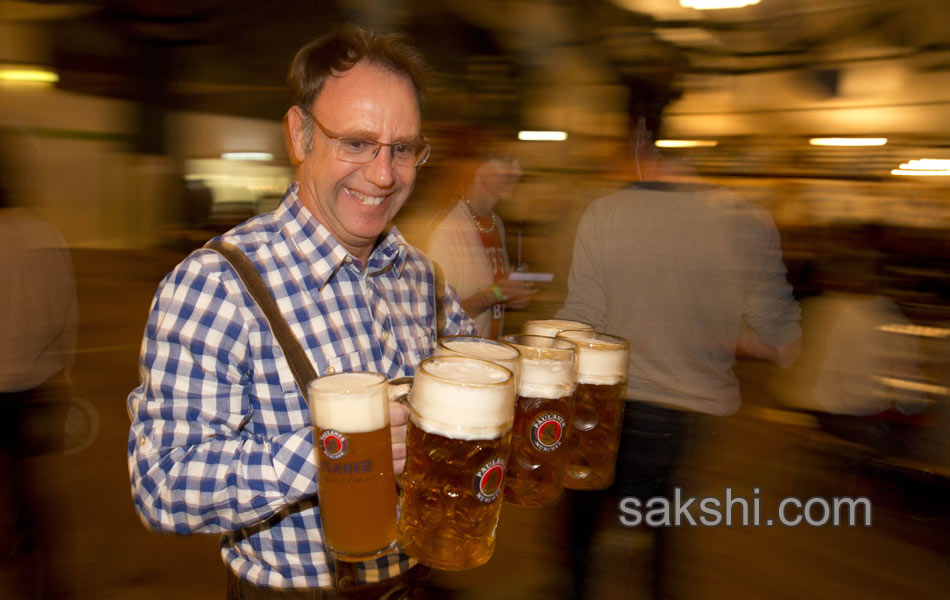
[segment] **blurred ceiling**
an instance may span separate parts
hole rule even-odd
[[[53,46],[51,61],[59,72],[63,90],[135,100],[160,109],[180,109],[280,120],[288,102],[283,80],[289,63],[300,45],[346,19],[384,30],[400,29],[409,33],[433,63],[435,89],[462,88],[497,106],[515,106],[540,79],[567,83],[609,79],[622,71],[666,80],[674,75],[694,75],[691,85],[701,85],[711,77],[801,70],[814,88],[832,97],[838,91],[840,69],[853,63],[898,60],[909,69],[932,72],[950,70],[950,3],[945,0],[769,0],[741,9],[704,11],[682,8],[676,0],[350,0],[301,2],[297,0],[103,0],[16,1],[0,0],[0,22],[12,22],[49,36]],[[506,118],[517,119],[517,111],[507,111]]]

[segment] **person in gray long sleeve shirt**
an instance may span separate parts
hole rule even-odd
[[[751,349],[764,347],[790,355],[800,335],[800,312],[784,273],[778,232],[766,210],[742,201],[726,190],[705,185],[662,182],[641,182],[594,202],[584,214],[577,229],[567,300],[556,316],[591,323],[596,329],[627,338],[631,344],[628,398],[714,415],[730,415],[739,409],[739,386],[732,369],[740,339],[748,353],[770,357],[767,351]]]
[[[667,88],[643,80],[630,83],[629,173],[635,184],[591,203],[577,227],[566,302],[555,317],[591,323],[598,331],[625,337],[630,343],[629,378],[614,485],[607,491],[569,493],[573,590],[574,598],[598,597],[596,591],[588,590],[589,550],[598,515],[606,506],[616,511],[619,498],[636,497],[644,505],[649,498],[671,495],[671,477],[702,420],[734,414],[740,407],[739,385],[733,370],[737,354],[770,360],[786,368],[796,359],[800,346],[800,311],[787,281],[777,228],[767,212],[718,187],[685,181],[681,164],[664,159],[653,147],[663,108],[675,95]],[[653,577],[648,586],[654,599],[670,596],[664,528],[653,529]]]

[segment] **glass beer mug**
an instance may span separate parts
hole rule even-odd
[[[563,494],[562,476],[567,452],[566,435],[573,416],[573,395],[576,382],[576,346],[569,341],[533,335],[508,335],[501,339],[517,348],[521,354],[521,376],[516,403],[510,455],[505,478],[504,501],[521,506],[546,506],[556,503]]]
[[[515,390],[513,374],[508,369],[483,360],[459,356],[431,357],[421,362],[416,373],[410,399],[410,417],[407,434],[407,457],[400,498],[397,537],[402,550],[425,565],[446,570],[461,570],[476,567],[488,561],[494,550],[496,528],[501,511],[504,473],[510,444]]]
[[[320,513],[327,552],[336,559],[346,561],[363,561],[383,555],[394,547],[396,535],[397,501],[393,465],[388,399],[388,382],[381,373],[354,372],[324,376],[310,382],[308,387],[318,467]]]
[[[527,335],[533,335],[554,338],[560,331],[568,331],[581,330],[593,333],[595,328],[591,325],[583,322],[564,319],[539,319],[535,320],[529,320],[524,323],[522,329],[523,333]]]
[[[439,339],[433,355],[438,356],[456,355],[485,360],[492,362],[510,370],[513,374],[516,391],[520,374],[521,363],[519,350],[506,343],[477,336],[456,335],[448,336]]]
[[[616,458],[619,447],[629,366],[629,344],[626,339],[608,334],[575,330],[558,332],[557,338],[573,342],[577,347],[577,384],[574,394],[574,415],[569,432],[564,484],[566,488],[580,490],[604,490],[613,483]]]

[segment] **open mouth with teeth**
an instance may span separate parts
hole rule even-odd
[[[383,203],[389,195],[376,196],[372,196],[361,193],[351,189],[347,189],[347,192],[353,197],[360,201],[362,204],[370,206],[377,206]]]

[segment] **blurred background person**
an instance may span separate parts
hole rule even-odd
[[[630,341],[629,377],[615,482],[606,492],[576,492],[571,495],[571,542],[575,598],[597,597],[587,589],[591,540],[603,505],[615,512],[621,497],[634,496],[644,503],[653,496],[671,497],[671,476],[704,417],[733,415],[740,407],[739,384],[733,370],[737,352],[789,366],[799,352],[799,310],[786,277],[777,230],[768,213],[721,188],[682,180],[690,173],[684,164],[665,159],[654,147],[665,106],[678,95],[671,81],[626,78],[629,100],[627,173],[632,185],[591,203],[577,228],[566,302],[556,317],[591,323],[596,330],[622,336]],[[668,598],[663,528],[656,528],[654,538],[652,596]]]
[[[840,438],[863,445],[869,450],[887,456],[913,456],[921,449],[919,435],[928,424],[928,400],[922,371],[919,338],[913,334],[913,324],[881,287],[882,264],[887,260],[877,247],[878,227],[866,226],[857,231],[856,246],[817,262],[815,284],[823,293],[802,301],[803,355],[794,367],[777,375],[770,383],[776,399],[785,407],[805,411],[816,417],[824,430]]]
[[[519,265],[511,265],[507,248],[504,223],[494,209],[499,202],[510,200],[523,173],[512,143],[505,143],[499,134],[486,133],[477,137],[473,143],[472,158],[460,160],[458,172],[461,189],[451,192],[450,209],[437,223],[428,241],[428,253],[443,270],[447,282],[455,288],[462,299],[462,307],[476,322],[479,336],[495,338],[503,333],[505,310],[525,309],[536,290],[530,282],[509,280],[509,273]]]
[[[45,513],[51,500],[44,495],[31,460],[43,454],[63,450],[69,399],[67,372],[73,361],[77,338],[78,309],[69,251],[59,230],[21,206],[14,206],[14,182],[10,140],[0,139],[0,315],[0,450],[0,598],[65,598],[64,584],[54,569],[55,534]]]

